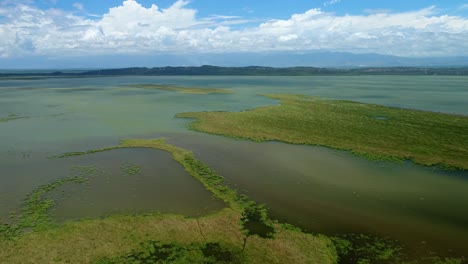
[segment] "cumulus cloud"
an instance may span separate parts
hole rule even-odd
[[[25,55],[70,56],[82,54],[122,54],[187,53],[285,51],[315,51],[320,50],[365,53],[370,52],[406,56],[443,56],[468,55],[468,18],[439,14],[434,6],[411,12],[372,12],[361,15],[347,15],[341,16],[318,9],[312,9],[300,14],[294,14],[289,19],[264,21],[256,26],[237,28],[230,28],[234,24],[241,24],[249,21],[240,17],[218,15],[207,17],[197,17],[197,11],[189,7],[189,3],[184,0],[178,0],[172,6],[163,9],[155,5],[144,7],[135,0],[126,0],[119,6],[110,8],[108,12],[97,18],[82,16],[56,9],[41,10],[26,3],[0,6],[0,57],[12,57]]]

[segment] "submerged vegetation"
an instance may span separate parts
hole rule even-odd
[[[96,173],[96,167],[73,167],[74,176],[67,177],[58,179],[48,184],[40,186],[30,193],[24,200],[21,208],[19,212],[14,212],[10,213],[10,222],[12,223],[4,224],[0,223],[0,239],[13,239],[28,231],[39,231],[48,229],[56,225],[55,224],[51,215],[51,209],[56,201],[46,196],[56,189],[64,185],[73,183],[80,184],[87,182],[89,178]]]
[[[18,218],[16,219],[10,219],[16,222],[13,224],[0,224],[0,239],[11,239],[16,237],[29,230],[35,231],[45,230],[55,225],[51,215],[50,210],[54,204],[54,200],[44,197],[49,193],[61,186],[70,183],[83,183],[87,181],[86,177],[78,176],[76,177],[71,177],[63,178],[39,187],[26,197],[20,212],[19,216],[15,217],[15,214],[11,214],[11,218]]]
[[[436,256],[427,256],[417,260],[411,260],[404,254],[404,248],[396,241],[390,239],[361,234],[347,234],[338,236],[332,237],[338,257],[338,263],[341,264],[417,264],[425,263],[436,264],[465,264],[466,262],[464,258],[443,258]]]
[[[276,140],[296,144],[318,145],[351,151],[355,154],[372,159],[395,160],[402,160],[409,159],[416,163],[428,166],[439,166],[458,169],[468,169],[468,117],[464,116],[404,109],[340,100],[324,100],[309,96],[280,94],[264,95],[269,98],[281,100],[281,105],[261,107],[241,112],[194,112],[177,114],[176,117],[197,119],[189,125],[191,129],[203,132],[262,141]]]
[[[137,85],[133,85],[129,86],[132,87],[144,89],[153,89],[157,90],[172,91],[187,94],[229,94],[234,92],[232,90],[215,88],[207,88],[187,87],[183,87],[170,85],[148,84],[139,84]]]
[[[141,168],[137,165],[133,163],[129,162],[126,162],[120,166],[121,171],[126,175],[128,176],[132,176],[140,173],[141,172]]]
[[[11,113],[8,114],[3,116],[1,114],[0,117],[0,122],[7,122],[20,119],[29,118],[25,116],[21,116]]]

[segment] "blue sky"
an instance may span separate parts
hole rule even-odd
[[[466,0],[440,0],[436,1],[420,0],[389,0],[385,1],[373,0],[342,0],[337,2],[320,0],[295,0],[291,1],[279,0],[237,0],[235,1],[223,0],[216,1],[212,0],[191,0],[189,6],[198,10],[198,14],[203,17],[213,15],[230,15],[243,16],[249,18],[255,18],[286,19],[293,14],[301,13],[313,8],[319,8],[339,14],[361,14],[373,10],[385,10],[397,12],[416,10],[425,8],[434,5],[441,9],[447,14],[468,15],[468,8],[461,9],[460,7],[467,4]],[[37,6],[43,9],[52,8],[59,8],[72,11],[75,9],[74,4],[79,2],[89,13],[102,15],[107,12],[110,7],[114,7],[119,5],[123,2],[119,0],[106,0],[102,1],[90,0],[67,1],[61,0],[43,0],[34,2]],[[167,8],[173,4],[174,0],[139,0],[138,2],[145,7],[150,7],[153,3],[162,8]]]
[[[468,56],[468,3],[464,0],[389,0],[385,1],[371,0],[292,0],[288,1],[272,0],[238,0],[234,1],[220,0],[78,0],[74,1],[54,0],[0,0],[0,60],[30,57],[57,59],[75,58],[84,54],[88,56],[118,56],[171,54],[175,55],[239,53],[324,52],[376,53],[396,56],[417,57]]]

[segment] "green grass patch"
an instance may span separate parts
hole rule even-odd
[[[172,91],[180,93],[189,94],[229,94],[233,93],[233,91],[228,89],[212,88],[207,88],[187,87],[183,87],[171,85],[148,84],[138,84],[136,85],[128,85],[131,87],[143,89],[150,89],[168,91]]]
[[[278,234],[273,238],[250,237],[247,246],[242,250],[245,235],[240,227],[241,215],[236,211],[227,208],[214,214],[195,219],[169,214],[155,214],[124,216],[111,216],[104,219],[92,219],[69,222],[55,228],[28,233],[21,236],[14,240],[0,240],[0,261],[11,264],[22,263],[220,263],[224,260],[232,259],[232,263],[279,263],[315,263],[332,264],[336,261],[333,245],[328,238],[289,230],[284,230],[277,226]]]
[[[194,112],[177,114],[176,117],[185,118],[196,118],[188,125],[191,129],[208,133],[248,139],[261,142],[275,140],[295,144],[304,144],[325,146],[337,149],[346,150],[363,157],[371,159],[395,161],[410,160],[421,165],[468,170],[468,117],[463,116],[389,107],[378,105],[338,100],[322,100],[312,96],[284,94],[271,94],[263,96],[281,101],[281,105],[261,107],[241,112]]]
[[[231,249],[223,246],[216,242],[204,243],[205,244],[195,243],[188,245],[180,245],[176,243],[165,243],[158,241],[149,241],[142,243],[140,248],[122,256],[114,258],[104,258],[94,263],[97,264],[118,264],[151,263],[178,263],[182,264],[189,263],[217,264],[230,263],[241,263],[239,254]]]

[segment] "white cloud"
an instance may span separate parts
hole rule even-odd
[[[298,38],[298,36],[294,34],[287,34],[289,35],[284,35],[279,37],[279,41],[284,42],[286,42],[294,40]]]
[[[84,54],[111,54],[115,53],[132,54],[162,53],[166,52],[177,53],[235,52],[317,50],[345,51],[363,53],[371,52],[407,56],[446,56],[461,55],[468,56],[468,18],[438,14],[435,7],[404,13],[379,12],[360,15],[348,15],[340,16],[317,9],[312,9],[300,14],[294,14],[289,19],[265,21],[259,25],[233,29],[230,25],[252,22],[240,17],[218,15],[201,18],[197,17],[197,11],[188,7],[188,2],[183,0],[176,1],[170,8],[162,9],[155,5],[147,8],[132,0],[126,0],[119,6],[111,8],[107,13],[99,17],[91,18],[56,9],[41,10],[33,7],[26,3],[13,5],[0,6],[0,50],[0,57],[12,57],[25,55],[68,56]],[[75,3],[77,8],[81,9],[79,3]]]
[[[155,4],[149,8],[145,8],[135,1],[127,0],[120,6],[110,9],[108,13],[103,16],[102,20],[97,23],[107,37],[119,40],[132,41],[132,38],[137,38],[144,37],[150,39],[154,37],[156,38],[160,37],[162,32],[167,32],[174,30],[186,28],[198,24],[195,17],[196,11],[191,9],[183,8],[188,3],[181,0],[177,1],[174,5],[161,11]]]
[[[325,2],[324,5],[325,6],[336,4],[342,1],[340,0],[329,0]]]
[[[363,9],[364,13],[371,14],[382,14],[382,13],[384,14],[391,13],[391,10],[389,9]]]
[[[84,5],[82,3],[76,2],[72,4],[72,6],[79,10],[84,10]]]

